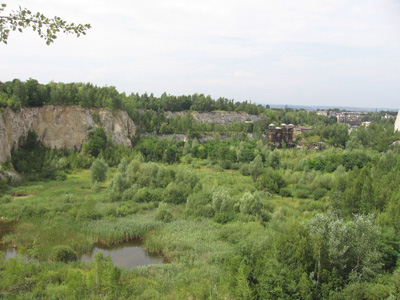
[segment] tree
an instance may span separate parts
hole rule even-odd
[[[347,221],[331,213],[329,214],[318,214],[311,220],[308,226],[314,247],[314,257],[316,265],[315,275],[318,285],[323,281],[330,281],[329,277],[325,276],[329,273],[337,272],[337,274],[342,280],[352,282],[358,282],[368,280],[375,277],[380,271],[382,266],[382,254],[379,247],[381,236],[380,228],[376,226],[372,215],[353,215],[353,220]]]
[[[107,176],[108,165],[107,164],[104,160],[105,159],[96,159],[93,163],[90,169],[91,178],[93,183],[96,182],[103,182],[106,180]]]
[[[81,34],[85,35],[87,30],[91,28],[91,24],[80,24],[68,23],[55,15],[53,18],[48,18],[39,12],[33,13],[28,9],[19,7],[19,10],[13,11],[8,15],[0,15],[0,41],[7,45],[8,38],[11,31],[17,31],[21,32],[28,27],[32,27],[33,31],[36,31],[40,37],[46,40],[46,44],[49,45],[57,38],[57,34],[61,31],[67,34],[76,34],[78,38]],[[0,14],[4,12],[6,4],[2,3],[0,6]]]
[[[257,155],[255,159],[249,164],[249,172],[252,177],[254,182],[258,179],[257,178],[263,174],[263,164],[262,159],[260,155]]]
[[[91,154],[94,157],[98,157],[101,151],[106,149],[107,145],[107,136],[105,131],[103,127],[98,127],[93,130],[89,132],[89,138],[84,152]]]

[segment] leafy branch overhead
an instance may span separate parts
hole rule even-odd
[[[10,32],[18,30],[19,32],[23,32],[23,28],[32,27],[33,31],[36,31],[41,38],[45,39],[47,45],[51,44],[57,38],[57,34],[60,32],[68,34],[75,34],[78,38],[81,34],[85,35],[87,30],[91,28],[91,24],[81,24],[67,23],[67,21],[63,20],[59,17],[55,16],[52,18],[48,18],[39,12],[33,13],[28,9],[19,7],[19,10],[13,11],[8,15],[1,15],[4,11],[6,7],[6,4],[1,4],[0,9],[0,42],[7,44]]]

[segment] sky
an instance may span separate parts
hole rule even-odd
[[[400,108],[400,0],[189,0],[115,0],[111,1],[95,0],[16,0],[10,1],[0,0],[8,5],[5,14],[21,6],[51,16],[58,16],[70,22],[81,23],[90,23],[92,27],[85,36],[78,37],[71,35],[59,34],[55,42],[49,46],[29,28],[22,33],[11,32],[7,45],[0,44],[0,81],[8,81],[17,78],[23,80],[34,78],[41,83],[56,82],[90,82],[99,86],[115,86],[118,91],[128,93],[154,93],[157,97],[164,92],[174,95],[201,93],[217,98],[223,97],[240,101],[250,101],[262,104],[345,106],[377,108]]]

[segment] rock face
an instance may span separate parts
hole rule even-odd
[[[248,122],[253,123],[262,119],[261,115],[250,115],[245,113],[229,112],[207,112],[203,113],[193,112],[166,112],[167,118],[173,118],[179,116],[183,117],[187,114],[191,113],[195,122],[206,123],[224,124],[233,123],[243,123]]]
[[[13,146],[18,147],[19,137],[27,135],[28,131],[35,131],[38,135],[38,137],[45,146],[59,149],[64,148],[71,149],[75,148],[80,149],[83,143],[88,140],[88,133],[94,128],[101,126],[105,129],[107,135],[111,137],[112,141],[117,144],[122,144],[128,147],[132,146],[129,138],[135,135],[136,127],[126,112],[120,110],[112,111],[106,109],[86,108],[75,106],[56,106],[48,105],[43,107],[25,108],[15,112],[8,108],[0,113],[0,163],[4,162],[10,157],[10,153]]]
[[[395,127],[394,131],[397,132],[395,131],[400,131],[400,109],[397,115],[397,117],[395,123]]]

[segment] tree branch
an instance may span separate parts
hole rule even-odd
[[[57,38],[57,34],[61,31],[66,34],[75,34],[78,38],[81,34],[85,35],[87,30],[91,28],[91,24],[79,24],[69,23],[56,16],[52,18],[49,18],[38,12],[34,14],[28,9],[19,7],[19,11],[13,11],[7,16],[0,16],[0,41],[6,44],[11,30],[21,32],[28,27],[32,27],[33,31],[37,31],[38,35],[45,40],[47,45],[51,44]],[[1,4],[0,9],[0,13],[4,11],[6,4]]]

